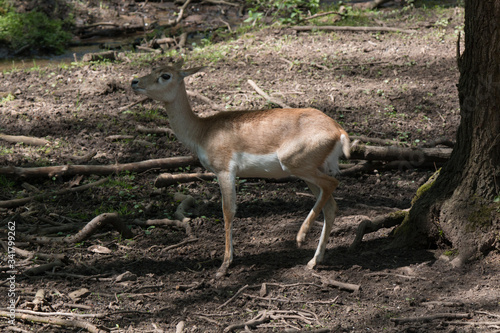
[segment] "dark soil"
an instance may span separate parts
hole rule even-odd
[[[26,276],[20,273],[46,260],[16,256],[18,309],[28,309],[37,289],[46,289],[45,311],[70,311],[72,302],[90,306],[90,310],[74,310],[78,313],[108,313],[103,319],[82,319],[122,332],[174,332],[178,322],[185,321],[185,332],[219,332],[229,325],[250,320],[264,310],[281,310],[289,316],[247,328],[253,332],[278,332],[287,329],[311,329],[328,328],[333,332],[488,332],[499,330],[500,257],[496,252],[457,269],[449,264],[455,253],[444,242],[428,249],[392,249],[389,228],[365,236],[362,246],[352,252],[348,251],[360,220],[408,207],[417,189],[435,172],[408,161],[398,169],[344,177],[334,195],[341,210],[326,252],[325,262],[314,272],[304,266],[314,254],[322,223],[317,222],[302,249],[296,246],[295,235],[315,201],[302,182],[275,183],[256,180],[241,181],[238,187],[238,213],[234,224],[235,260],[226,279],[213,280],[223,254],[224,238],[219,188],[216,182],[196,182],[158,190],[152,185],[160,170],[114,175],[105,185],[82,192],[46,198],[15,209],[0,209],[1,229],[6,232],[9,221],[16,221],[16,233],[40,234],[52,224],[85,223],[103,212],[118,212],[124,220],[172,218],[178,203],[172,199],[175,192],[193,195],[197,205],[189,212],[196,241],[167,251],[162,249],[187,239],[184,230],[173,228],[133,228],[134,239],[122,240],[116,231],[106,229],[80,244],[60,246],[25,244],[16,239],[16,245],[38,253],[63,253],[68,256],[64,266],[37,276]],[[265,108],[265,102],[246,82],[250,78],[270,94],[295,107],[316,107],[340,122],[350,134],[390,139],[405,145],[417,145],[442,137],[453,140],[459,121],[454,27],[463,23],[463,9],[445,11],[444,15],[455,13],[448,26],[421,27],[416,34],[383,33],[294,33],[285,29],[268,29],[228,42],[186,52],[187,66],[207,65],[207,70],[187,80],[187,88],[230,108]],[[0,142],[0,165],[24,167],[71,164],[114,164],[190,154],[180,143],[165,136],[137,133],[136,126],[169,126],[159,104],[149,101],[129,108],[119,109],[142,98],[131,93],[130,80],[169,60],[159,57],[144,66],[139,54],[127,54],[133,62],[45,68],[0,74],[0,91],[7,97],[0,105],[0,131],[7,134],[43,137],[52,142],[44,148]],[[0,176],[0,201],[34,194],[22,184],[26,182],[44,192],[97,181],[101,176],[25,178]],[[439,319],[396,324],[390,319],[441,314],[469,313],[472,319]],[[21,321],[15,327],[40,332],[80,331],[76,329]],[[360,292],[352,293],[323,284],[319,276],[362,286]],[[79,288],[88,288],[91,294],[75,302],[68,295]],[[129,270],[137,280],[116,283],[115,277]],[[196,112],[211,111],[209,106],[194,98],[192,104]],[[109,254],[94,253],[90,248],[98,244],[112,250]],[[5,285],[0,286],[1,306],[6,306],[8,290]],[[136,139],[108,140],[110,135],[132,135]],[[409,19],[398,24],[405,28],[415,28],[417,23]],[[203,171],[195,166],[176,171],[186,172]],[[1,331],[10,331],[7,321],[0,321]],[[268,284],[267,293],[259,295],[263,283]],[[249,286],[225,305],[240,288]],[[497,322],[474,326],[470,322]],[[435,23],[440,17],[423,18]],[[0,266],[6,266],[5,251]],[[2,281],[10,275],[3,272]]]

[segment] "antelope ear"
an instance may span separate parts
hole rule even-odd
[[[196,73],[206,68],[205,66],[201,66],[203,67],[198,67],[182,70],[178,73],[180,74],[182,78],[184,78],[188,76]]]
[[[178,61],[173,64],[173,67],[179,70],[181,69],[184,63],[184,59],[182,58],[181,57]]]

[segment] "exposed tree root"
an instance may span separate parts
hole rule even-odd
[[[409,208],[404,210],[398,211],[390,213],[377,217],[372,220],[363,220],[359,225],[356,232],[356,236],[349,249],[351,251],[355,249],[360,245],[365,234],[370,233],[377,231],[382,228],[388,228],[393,227],[402,223],[405,218],[408,214]]]

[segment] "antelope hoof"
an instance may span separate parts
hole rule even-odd
[[[228,271],[229,263],[224,262],[218,270],[216,274],[216,279],[220,279],[226,276]]]
[[[307,265],[307,268],[312,270],[316,268],[318,264],[318,261],[317,263],[316,258],[314,258],[310,260]]]
[[[298,234],[296,239],[297,243],[297,247],[299,247],[300,248],[303,244],[305,239],[305,235],[303,234]]]

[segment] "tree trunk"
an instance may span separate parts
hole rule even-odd
[[[465,50],[462,56],[457,57],[460,73],[458,88],[461,116],[461,122],[457,132],[457,143],[448,162],[444,166],[433,184],[421,189],[414,200],[412,208],[406,220],[396,231],[394,245],[428,243],[441,241],[449,243],[460,252],[455,263],[459,265],[472,256],[489,251],[495,247],[500,248],[500,205],[499,201],[500,171],[500,19],[500,0],[477,1],[473,0],[465,0]]]

